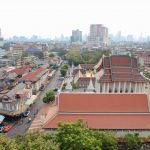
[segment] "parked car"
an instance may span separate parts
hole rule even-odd
[[[0,133],[3,132],[4,127],[2,126],[0,126]]]
[[[39,89],[41,91],[43,91],[45,87],[44,86],[43,84]]]
[[[30,113],[30,111],[28,110],[24,113],[24,117],[27,117]]]
[[[12,125],[6,125],[5,127],[4,125],[3,132],[5,133],[9,131],[12,127]]]
[[[30,116],[28,119],[28,123],[30,123],[32,120]]]
[[[59,77],[59,80],[63,81],[64,79],[64,77]]]
[[[53,91],[56,92],[57,92],[58,88],[54,88]]]

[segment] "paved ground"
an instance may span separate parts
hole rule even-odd
[[[35,130],[41,131],[43,130],[42,128],[45,123],[49,121],[49,119],[53,117],[56,113],[58,109],[57,105],[53,104],[48,104],[48,105],[43,107],[37,115],[33,121],[31,125],[32,126],[30,126],[28,131]]]
[[[47,104],[43,103],[43,97],[44,97],[46,92],[60,86],[62,81],[59,80],[60,70],[61,69],[59,69],[52,78],[49,82],[48,86],[45,89],[45,90],[40,93],[35,103],[35,105],[34,103],[31,109],[31,112],[29,116],[30,118],[31,116],[32,120],[29,124],[28,122],[28,118],[27,117],[22,119],[23,120],[22,124],[17,121],[14,125],[12,129],[6,134],[9,137],[13,137],[17,135],[18,134],[22,134],[26,132],[30,126],[32,122],[38,113],[39,111],[40,113],[41,108],[46,107]],[[43,121],[42,118],[38,121],[37,119],[38,124],[41,121]]]

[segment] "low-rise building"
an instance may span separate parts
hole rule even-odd
[[[140,61],[140,65],[144,67],[150,67],[150,54],[148,53],[144,53],[142,54],[141,55],[139,59]]]
[[[19,83],[19,84],[15,86],[12,90],[5,90],[0,92],[0,113],[3,114],[12,116],[16,115],[20,115],[21,113],[25,111],[26,107],[24,107],[26,102],[27,102],[27,101],[32,95],[32,90],[28,88],[27,90],[26,85],[27,84],[21,83]]]
[[[2,59],[7,53],[5,49],[1,49],[0,47],[0,59]]]
[[[18,81],[23,82],[27,84],[28,84],[29,87],[31,87],[33,92],[36,93],[40,88],[44,83],[45,85],[45,83],[48,78],[49,73],[49,69],[46,69],[42,67],[39,68],[25,75]]]
[[[126,133],[128,131],[136,131],[140,133],[140,132],[149,131],[150,129],[150,120],[149,103],[148,98],[146,94],[139,93],[135,94],[114,94],[86,93],[62,93],[58,96],[57,103],[58,111],[52,115],[48,118],[46,116],[46,120],[44,125],[43,128],[47,130],[56,129],[58,128],[58,123],[61,122],[68,122],[72,123],[77,121],[78,119],[82,119],[85,124],[86,124],[88,128],[93,129],[115,131],[116,133],[120,131],[121,129],[122,134]]]
[[[13,70],[11,71],[16,73],[18,77],[21,77],[29,73],[31,70],[32,65],[28,65],[24,66]]]

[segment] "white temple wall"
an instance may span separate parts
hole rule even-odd
[[[143,93],[144,91],[144,83],[140,83],[126,82],[116,82],[108,83],[110,82],[106,82],[104,83],[100,83],[99,89],[100,88],[99,92],[102,93]]]

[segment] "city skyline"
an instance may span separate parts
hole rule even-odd
[[[20,36],[24,35],[25,36],[30,37],[33,35],[37,35],[42,37],[46,37],[53,38],[62,34],[66,36],[70,36],[72,30],[77,29],[83,31],[83,35],[85,34],[89,34],[90,24],[102,24],[108,28],[110,34],[117,34],[118,31],[122,31],[122,35],[132,35],[135,37],[139,36],[142,32],[142,36],[146,36],[150,35],[150,29],[149,31],[150,22],[147,21],[149,16],[150,11],[148,7],[149,1],[147,0],[139,0],[135,2],[127,0],[126,1],[122,0],[121,1],[117,0],[110,1],[108,0],[101,0],[85,1],[87,2],[77,0],[75,2],[67,0],[62,1],[54,0],[43,0],[34,1],[36,0],[28,1],[30,0],[24,1],[15,0],[13,1],[6,0],[4,1],[0,1],[1,5],[0,6],[0,27],[2,30],[2,36],[5,38],[11,37],[15,35]]]

